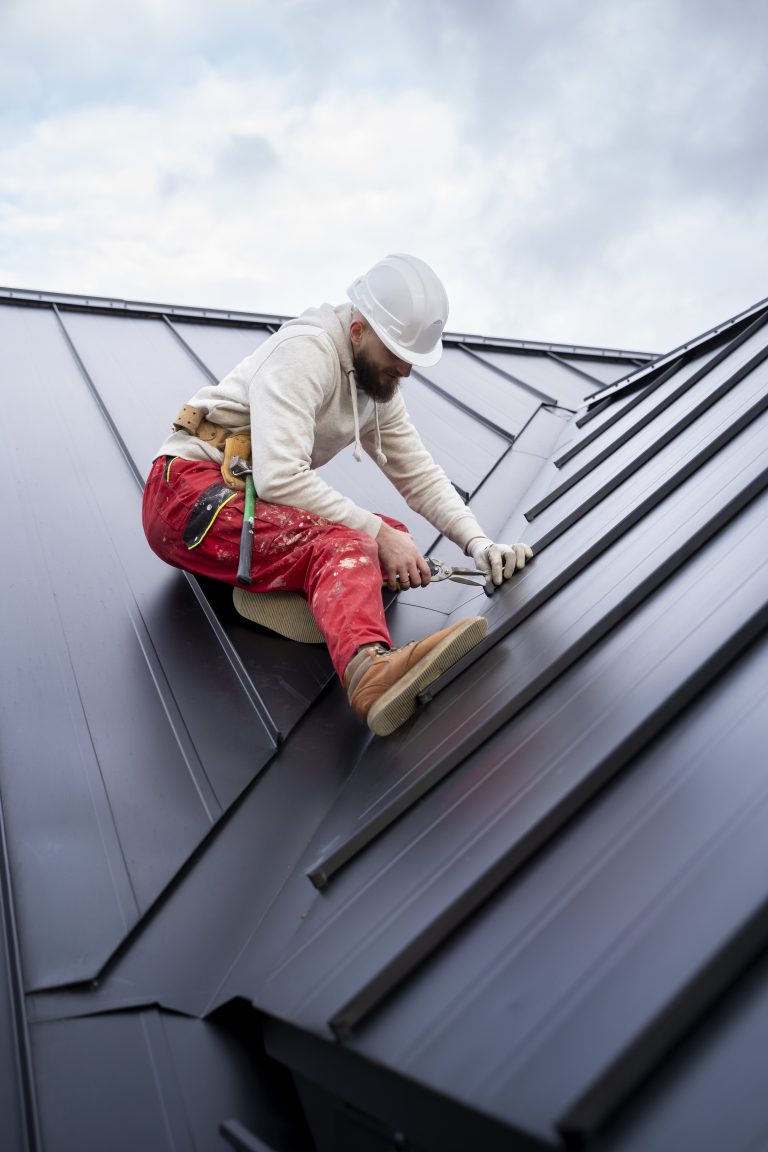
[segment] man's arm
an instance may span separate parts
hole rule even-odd
[[[442,533],[459,545],[466,554],[472,556],[479,569],[497,586],[525,566],[526,560],[532,558],[533,552],[527,544],[496,544],[487,537],[469,508],[464,504],[442,468],[434,461],[411,422],[401,397],[397,397],[388,407],[387,419],[381,421],[382,446],[388,461],[382,468],[412,508],[427,519]],[[422,575],[418,583],[429,583],[422,577],[426,563],[413,544],[419,559],[412,558],[408,570],[413,584],[417,573]],[[408,563],[408,557],[403,557],[402,563]],[[390,587],[394,586],[390,577]]]
[[[318,416],[333,385],[338,368],[334,361],[335,353],[320,333],[316,336],[295,336],[280,343],[258,370],[249,385],[253,472],[257,494],[265,501],[297,507],[376,537],[381,524],[381,519],[334,489],[312,469],[312,457]]]
[[[464,551],[470,539],[486,535],[469,507],[464,503],[442,468],[435,461],[424,445],[407,412],[402,396],[398,395],[388,404],[380,408],[380,431],[382,448],[387,459],[382,469],[412,509],[427,520],[441,533],[456,543]],[[363,438],[363,444],[369,454],[375,459],[375,435],[370,429]]]

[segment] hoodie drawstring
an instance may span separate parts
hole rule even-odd
[[[354,433],[354,458],[358,463],[362,461],[362,449],[360,437],[358,409],[357,402],[357,381],[354,366],[348,372],[348,377],[350,388],[353,415]],[[374,400],[375,429],[376,441],[375,458],[377,465],[382,466],[387,463],[387,458],[381,446],[381,438],[379,424],[378,405]]]
[[[374,402],[376,439],[376,447],[375,458],[378,465],[382,466],[387,463],[387,458],[381,446],[381,438],[379,426],[379,411],[378,404]]]
[[[348,377],[350,388],[353,415],[354,433],[354,458],[358,463],[362,461],[362,451],[360,438],[359,423],[357,400],[357,382],[354,367],[348,370]]]

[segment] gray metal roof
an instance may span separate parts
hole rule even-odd
[[[435,684],[411,723],[381,741],[352,717],[324,650],[271,637],[234,614],[228,590],[167,568],[148,551],[139,523],[140,483],[172,414],[204,378],[218,378],[281,319],[3,290],[0,294],[0,367],[6,387],[23,385],[34,400],[34,433],[6,424],[3,441],[7,536],[0,722],[0,792],[5,840],[0,1014],[6,1127],[18,1149],[211,1148],[313,1149],[447,1148],[756,1149],[768,1135],[768,1108],[759,1073],[766,1041],[768,576],[764,551],[768,513],[768,307],[764,304],[650,364],[644,354],[449,335],[442,364],[413,376],[405,395],[431,449],[493,536],[527,538],[536,559],[490,599],[470,588],[438,586],[389,598],[388,618],[397,643],[472,611],[488,616],[488,640]],[[408,520],[421,547],[452,560],[456,550],[405,509],[375,468],[340,455],[327,474],[364,504]]]

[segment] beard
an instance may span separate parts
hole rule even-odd
[[[355,371],[358,387],[375,401],[381,403],[386,403],[392,400],[396,394],[401,382],[400,377],[393,377],[376,368],[362,351],[358,351],[354,359]]]

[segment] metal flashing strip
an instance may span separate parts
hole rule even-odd
[[[65,310],[112,313],[149,318],[157,318],[167,314],[182,319],[210,321],[219,324],[251,325],[261,327],[285,322],[290,317],[220,309],[204,309],[196,307],[132,301],[106,297],[16,289],[0,288],[0,301],[11,304],[44,307],[56,305]]]
[[[678,386],[659,404],[634,423],[586,463],[582,468],[577,470],[524,514],[526,519],[531,522],[601,463],[655,420],[660,413],[670,408],[695,385],[700,382],[725,360],[716,356],[715,361],[709,362]],[[656,444],[637,456],[636,467],[662,448],[696,420],[768,358],[768,340],[764,347],[718,386],[698,404],[658,438]],[[664,382],[664,375],[654,386]]]
[[[672,363],[667,370],[638,391],[624,406],[619,408],[598,427],[589,432],[578,442],[553,462],[556,468],[560,469],[583,450],[601,436],[603,432],[612,427],[628,413],[640,404],[660,386],[681,369],[684,360],[680,359]],[[600,413],[613,406],[613,401],[609,399],[596,404],[585,416],[576,419],[575,423],[580,429],[589,421],[597,417]]]
[[[759,495],[768,489],[768,467],[764,464],[745,480],[744,486],[725,505],[689,535],[644,579],[598,621],[501,707],[496,703],[485,718],[476,720],[472,732],[463,738],[455,736],[448,751],[418,776],[415,772],[408,787],[382,805],[371,809],[355,830],[321,855],[306,873],[316,888],[324,888],[336,873],[482,744],[491,737],[613,629],[712,539]],[[595,545],[566,568],[559,569],[554,579],[537,592],[499,629],[495,629],[487,639],[431,686],[435,697],[517,628],[598,557],[660,503],[662,499],[649,499],[644,505],[638,506]]]
[[[507,635],[573,578],[582,568],[591,563],[619,538],[737,436],[768,408],[768,391],[737,419],[656,488],[645,498],[616,520],[611,527],[572,560],[558,570],[551,582],[540,589],[510,617],[500,635]],[[631,465],[566,518],[540,537],[529,541],[535,557],[564,534],[566,530],[585,516],[636,470]],[[425,701],[438,694],[499,640],[499,632],[495,629],[493,634],[438,679],[421,698]]]
[[[677,389],[598,451],[544,497],[525,514],[529,522],[550,506],[626,444],[637,434],[650,425],[660,414],[669,408],[688,391],[685,380]],[[579,444],[553,463],[556,468],[573,459],[584,448],[596,442],[605,430],[613,426],[663,384],[679,370],[676,364],[674,371],[664,375],[635,397],[586,438],[590,442]],[[711,393],[711,402],[715,404],[738,380],[727,380],[721,387],[720,393]],[[688,414],[691,420],[712,405],[703,402],[703,408],[694,410],[695,415]],[[676,427],[680,428],[685,425],[682,419]],[[660,447],[665,445],[659,441]]]
[[[459,349],[479,362],[487,369],[519,387],[533,396],[543,404],[554,406],[558,406],[557,400],[497,365],[485,359],[478,353],[464,344],[460,344]]]
[[[578,366],[574,361],[566,359],[560,355],[550,351],[548,354],[549,358],[576,374],[596,387],[595,391],[602,389],[602,382]]]
[[[444,332],[443,342],[475,345],[480,348],[493,347],[501,350],[538,352],[543,354],[554,352],[564,355],[581,355],[596,359],[633,361],[638,359],[643,362],[652,361],[658,358],[659,354],[655,352],[638,351],[559,343],[486,336],[475,334]]]
[[[768,898],[763,896],[745,915],[742,923],[714,954],[704,958],[700,966],[624,1050],[620,1052],[557,1122],[557,1128],[568,1141],[584,1142],[605,1127],[631,1093],[650,1075],[671,1048],[678,1043],[760,955],[768,943]],[[758,868],[759,884],[763,887],[763,877]]]
[[[669,361],[690,353],[710,341],[723,338],[729,330],[746,322],[753,316],[763,313],[765,319],[768,315],[768,298],[765,298],[750,308],[721,324],[671,350],[662,356],[656,358],[654,362],[643,367],[638,373],[629,375],[625,379],[606,386],[599,394],[615,394],[616,391],[639,381],[643,376],[656,369],[663,368]]]
[[[689,386],[697,382],[706,372],[719,366],[730,354],[747,341],[768,322],[768,310],[758,315],[753,324],[747,326],[733,338],[715,355],[689,380]],[[648,391],[652,391],[659,383],[663,383],[672,373],[680,368],[692,358],[687,352],[673,360],[671,354],[650,368],[659,369],[669,362],[669,366],[658,381],[654,381]],[[577,420],[577,425],[581,427],[606,407],[613,403],[616,397],[615,393],[600,399],[595,408]],[[622,410],[622,414],[634,407],[635,401]],[[607,422],[601,427],[609,427],[611,423]],[[634,377],[635,384],[639,382],[639,377]]]
[[[559,799],[547,797],[537,818],[529,812],[527,828],[511,838],[504,832],[500,816],[497,839],[506,846],[430,919],[421,921],[419,929],[396,951],[383,960],[380,940],[376,941],[375,968],[349,996],[350,974],[339,973],[339,981],[345,988],[345,999],[328,1018],[328,1026],[339,1039],[347,1039],[359,1024],[450,935],[474,913],[611,780],[630,763],[639,752],[692,703],[720,675],[726,666],[747,650],[768,625],[768,603],[761,594],[765,576],[763,563],[741,584],[737,595],[728,598],[727,614],[734,630],[721,643],[697,644],[698,637],[690,638],[691,650],[673,691],[645,702],[634,718],[634,726],[612,737],[606,732],[605,746],[595,761],[572,779],[558,779]],[[514,815],[514,805],[507,809]]]
[[[737,381],[732,378],[709,398],[671,428],[608,481],[584,499],[578,507],[566,515],[536,541],[530,541],[531,549],[540,552],[582,518],[608,495],[619,487],[657,455],[659,451],[677,439],[693,421],[710,409],[716,401],[726,394]],[[714,438],[662,486],[660,498],[693,472],[763,412],[768,406],[768,388],[746,411]],[[524,514],[530,522],[544,509],[541,505]],[[768,359],[768,345],[761,355],[762,360]]]

